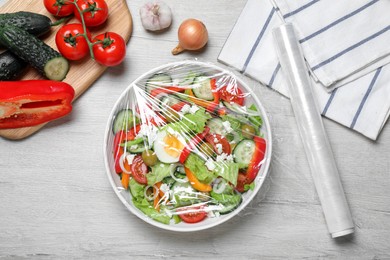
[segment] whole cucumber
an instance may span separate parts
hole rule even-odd
[[[0,14],[0,27],[8,25],[12,25],[23,29],[32,34],[39,36],[45,34],[51,30],[51,22],[50,18],[44,15],[30,12],[20,11],[20,12]],[[24,69],[28,64],[16,56],[16,55],[9,51],[6,51],[0,54],[0,80],[2,81],[15,79]],[[0,47],[2,47],[1,42]]]
[[[51,20],[47,16],[40,14],[29,12],[24,11],[20,11],[20,12],[0,14],[0,27],[9,26],[9,25],[13,26],[18,27],[34,35],[39,36],[44,34],[50,31],[51,27]]]
[[[11,80],[15,79],[24,69],[27,65],[27,63],[21,59],[11,52],[10,51],[6,51],[0,54],[0,81],[4,81]]]
[[[27,62],[49,79],[54,80],[63,80],[66,76],[69,69],[69,62],[58,52],[41,40],[24,30],[14,26],[5,26],[0,28],[0,42],[21,59]]]

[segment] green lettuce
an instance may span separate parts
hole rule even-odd
[[[136,180],[135,182],[134,178],[130,178],[129,183],[130,192],[134,199],[135,198],[143,198],[144,196],[144,191],[145,185],[139,184]]]
[[[232,129],[236,131],[240,131],[241,130],[241,126],[242,122],[239,119],[234,117],[230,115],[222,115],[221,118],[223,121],[227,121],[229,122]]]
[[[260,128],[262,126],[263,122],[261,116],[249,116],[248,118],[250,122],[251,122],[258,128]],[[257,107],[253,104],[247,109],[250,111],[254,112],[258,112],[258,111]]]
[[[241,202],[242,198],[242,195],[238,193],[216,193],[213,191],[212,190],[210,194],[213,199],[225,206],[232,205],[230,204],[237,205]]]
[[[167,128],[169,127],[178,132],[187,133],[193,132],[200,133],[204,130],[207,120],[211,118],[211,114],[207,113],[205,109],[201,107],[199,107],[199,111],[198,109],[194,114],[189,113],[184,115],[182,119],[178,122],[168,124],[163,128]]]
[[[233,140],[237,143],[243,139],[242,131],[241,130],[242,124],[243,122],[237,117],[235,117],[231,115],[224,115],[220,118],[224,121],[226,121],[230,123],[230,127],[234,130],[232,132],[226,135],[226,137],[229,141],[233,141]]]
[[[151,218],[157,221],[165,224],[169,224],[171,218],[166,214],[164,214],[164,210],[160,212],[153,207],[152,202],[147,201],[145,198],[139,199],[141,198],[133,198],[133,203],[135,207],[136,207],[146,215]]]
[[[203,183],[209,183],[218,176],[219,176],[236,186],[237,182],[238,175],[239,169],[239,164],[230,161],[216,162],[214,160],[215,169],[211,172],[206,166],[204,160],[197,155],[192,152],[188,157],[185,162],[185,167],[189,168],[198,180]]]
[[[205,161],[202,159],[197,155],[193,153],[191,153],[188,157],[185,162],[185,167],[187,167],[195,176],[200,182],[205,183],[209,183],[217,176],[215,176],[214,172],[208,170],[208,169],[205,165]]]
[[[215,168],[214,170],[215,174],[223,178],[234,185],[235,187],[237,183],[237,181],[239,170],[239,166],[237,163],[228,161],[224,161],[222,162],[215,162],[216,167]]]
[[[165,177],[169,176],[170,174],[171,167],[170,164],[166,164],[160,162],[150,168],[152,168],[152,170],[151,172],[147,174],[147,177],[148,185],[153,185],[158,182],[162,181]]]
[[[171,218],[167,215],[163,213],[163,211],[160,212],[153,207],[153,202],[149,202],[144,196],[144,190],[146,186],[141,184],[140,184],[132,178],[131,178],[129,182],[130,191],[133,198],[133,205],[141,211],[146,215],[153,219],[157,221],[165,224],[169,224]]]

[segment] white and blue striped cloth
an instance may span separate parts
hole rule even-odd
[[[390,63],[390,42],[390,1],[384,0],[357,0],[351,1],[329,0],[248,0],[242,12],[219,55],[218,60],[261,82],[265,85],[288,97],[288,87],[279,65],[273,41],[272,30],[285,22],[293,23],[298,35],[312,78],[314,93],[317,99],[322,115],[358,132],[371,139],[376,140],[389,115],[390,109]]]

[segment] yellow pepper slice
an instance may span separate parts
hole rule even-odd
[[[187,167],[183,167],[185,168],[185,172],[188,179],[193,188],[199,191],[206,192],[213,190],[211,185],[200,182],[192,172]]]

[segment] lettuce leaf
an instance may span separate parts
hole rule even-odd
[[[146,215],[155,220],[165,224],[169,224],[171,218],[167,215],[162,212],[157,211],[153,206],[153,203],[148,201],[147,200],[144,196],[144,190],[146,186],[138,183],[132,178],[131,178],[129,183],[130,189],[131,194],[133,198],[133,205],[141,211]]]
[[[211,116],[204,108],[200,107],[199,106],[199,110],[198,110],[193,114],[189,113],[184,115],[181,121],[173,123],[168,124],[163,128],[167,128],[170,127],[174,130],[178,132],[185,133],[190,133],[192,132],[199,133],[203,132],[204,129],[206,124],[206,121],[211,118]]]
[[[129,183],[130,192],[134,199],[135,198],[144,198],[144,191],[145,185],[140,184],[132,178],[130,178]]]
[[[208,169],[205,165],[205,161],[202,159],[197,155],[193,153],[191,153],[188,157],[185,162],[185,167],[187,167],[195,176],[200,182],[205,183],[209,183],[216,177],[214,173],[214,172],[208,170]]]
[[[249,116],[248,118],[250,122],[251,122],[258,128],[260,128],[262,126],[263,122],[261,116]],[[248,110],[256,112],[258,112],[258,111],[257,107],[253,104],[248,108]]]
[[[148,202],[145,198],[139,199],[141,198],[133,198],[133,203],[135,207],[136,207],[146,215],[151,218],[157,221],[165,224],[169,224],[171,218],[167,215],[163,213],[163,211],[160,212],[154,208],[151,202]]]
[[[229,122],[232,129],[236,131],[241,131],[241,126],[242,122],[239,119],[229,115],[222,115],[221,118],[223,121],[227,121]]]
[[[222,161],[224,162],[215,162],[215,164],[216,166],[214,171],[216,175],[217,175],[223,178],[234,185],[235,186],[237,185],[237,181],[239,170],[239,164],[238,164],[234,162],[226,161]]]
[[[219,176],[236,186],[237,182],[238,175],[239,169],[239,164],[232,162],[227,161],[219,162],[214,161],[215,169],[212,171],[208,170],[205,164],[205,161],[197,155],[192,152],[188,157],[185,162],[185,167],[189,168],[198,180],[203,183],[208,183],[212,182],[215,178]]]
[[[170,164],[167,164],[159,162],[157,164],[151,167],[152,169],[152,171],[151,172],[147,174],[147,177],[148,185],[153,185],[156,183],[161,181],[166,177],[170,175]]]

